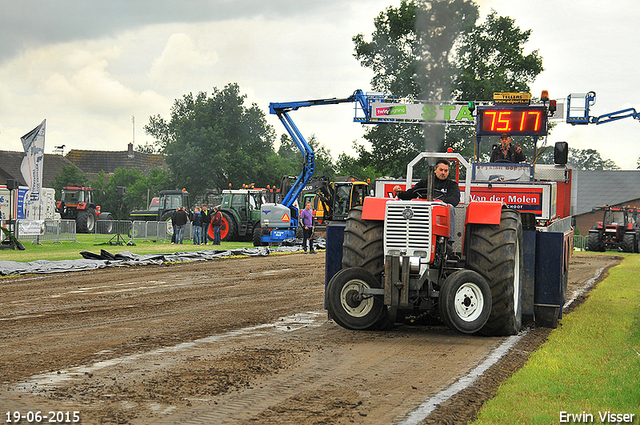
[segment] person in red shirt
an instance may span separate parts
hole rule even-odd
[[[222,216],[220,209],[220,205],[214,207],[214,213],[211,219],[211,225],[213,226],[213,230],[214,236],[213,245],[221,245],[221,227],[223,223]]]

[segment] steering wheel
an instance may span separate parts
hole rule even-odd
[[[426,188],[419,188],[414,190],[416,194],[418,199],[424,199],[428,198],[428,189]]]

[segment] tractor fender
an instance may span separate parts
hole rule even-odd
[[[466,224],[476,224],[499,225],[501,221],[501,213],[503,206],[503,202],[499,201],[471,201],[466,210]]]
[[[362,215],[361,219],[365,220],[380,221],[384,221],[385,217],[386,202],[394,202],[388,198],[365,197],[362,209]]]

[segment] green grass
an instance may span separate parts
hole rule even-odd
[[[77,234],[77,244],[66,240],[60,243],[44,242],[40,245],[22,241],[26,249],[22,251],[16,250],[0,250],[0,260],[5,261],[29,262],[37,260],[48,260],[53,261],[82,258],[79,252],[84,251],[99,253],[103,249],[113,254],[124,251],[128,251],[141,255],[153,253],[168,253],[220,249],[225,250],[246,247],[253,247],[252,242],[222,242],[221,246],[205,245],[193,245],[191,240],[185,240],[183,245],[166,242],[136,241],[136,246],[118,245],[108,245],[108,239],[96,241],[94,235]]]
[[[594,415],[587,418],[593,423],[602,423],[598,413],[635,414],[632,424],[640,424],[640,255],[627,255],[619,266],[610,269],[610,275],[593,290],[587,300],[573,312],[562,319],[560,327],[552,332],[542,347],[532,354],[526,365],[501,386],[495,398],[487,402],[480,411],[474,425],[491,424],[555,424],[561,422],[560,412],[579,415],[583,413]]]

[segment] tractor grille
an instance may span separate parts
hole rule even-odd
[[[399,201],[395,202],[387,202],[384,232],[384,245],[385,255],[399,255],[414,256],[426,258],[430,258],[431,254],[431,203],[424,201]]]

